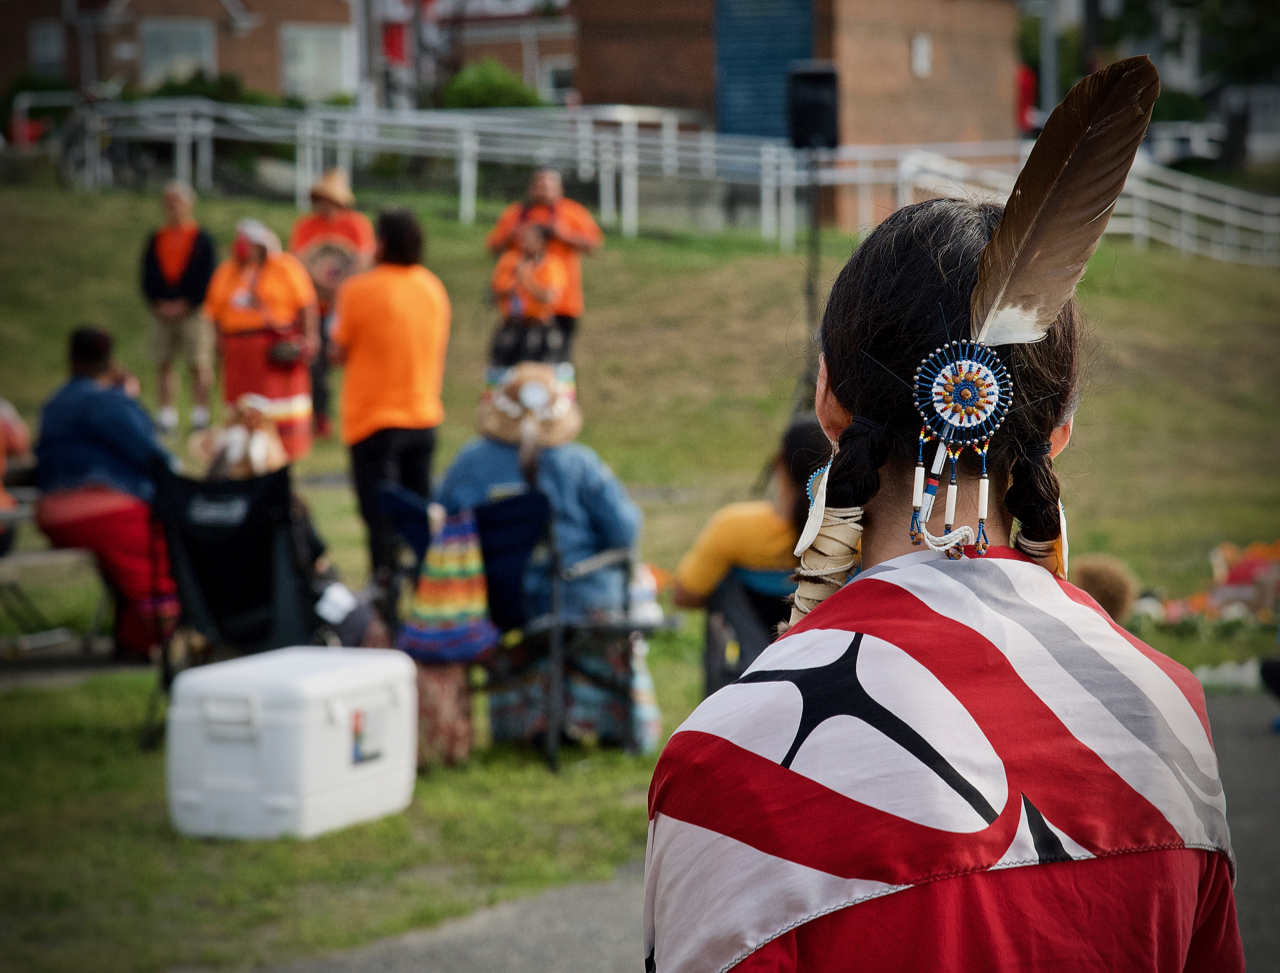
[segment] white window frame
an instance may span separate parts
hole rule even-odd
[[[577,58],[572,54],[546,55],[540,59],[538,70],[538,82],[537,89],[540,96],[547,104],[556,103],[555,93],[551,84],[552,71],[567,68],[572,69],[575,74],[575,89],[576,84]]]
[[[66,69],[66,44],[65,27],[58,18],[36,18],[28,24],[28,63],[33,72],[50,74],[57,77],[64,77]],[[36,62],[37,48],[41,41],[38,35],[46,31],[51,37],[56,35],[59,54],[56,63],[52,61]]]
[[[321,96],[320,101],[335,94],[357,95],[359,85],[358,69],[358,51],[356,31],[351,25],[338,22],[306,22],[288,21],[280,24],[278,30],[280,89],[285,95],[295,95],[294,91],[290,90],[289,80],[286,76],[287,64],[286,48],[288,35],[293,32],[307,30],[320,30],[339,33],[341,54],[340,75],[340,87],[329,95]]]
[[[148,88],[162,84],[168,80],[186,80],[169,75],[157,80],[146,77],[147,68],[148,32],[158,28],[183,27],[198,27],[206,34],[208,41],[207,53],[203,67],[206,75],[211,78],[216,77],[218,72],[217,28],[212,18],[194,17],[145,17],[140,19],[138,29],[139,53],[139,79],[143,86]]]

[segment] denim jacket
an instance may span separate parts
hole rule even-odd
[[[74,377],[58,390],[42,409],[39,441],[36,448],[40,489],[47,492],[91,485],[100,485],[128,493],[149,503],[154,496],[153,465],[157,459],[168,462],[169,457],[156,438],[151,420],[143,408],[117,388],[102,388],[94,379]]]
[[[548,496],[555,520],[555,536],[564,566],[568,567],[604,550],[636,546],[643,516],[611,470],[591,448],[571,443],[544,449],[539,456],[538,488]],[[522,492],[527,488],[518,461],[518,446],[477,437],[461,447],[437,491],[436,498],[451,514]],[[569,583],[564,591],[566,613],[579,615],[595,609],[620,609],[627,580],[620,569],[605,569]],[[531,563],[525,582],[525,596],[532,615],[549,611],[551,586],[547,564]]]

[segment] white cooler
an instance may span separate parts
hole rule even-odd
[[[403,810],[411,801],[416,775],[417,710],[415,666],[408,656],[396,650],[288,648],[182,671],[173,682],[167,720],[167,782],[170,813],[174,827],[183,834],[243,838],[306,837]]]

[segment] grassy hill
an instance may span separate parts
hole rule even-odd
[[[137,753],[132,740],[150,686],[146,674],[105,676],[72,690],[14,690],[0,697],[0,860],[0,970],[158,970],[176,965],[239,969],[367,941],[557,882],[600,876],[643,849],[649,759],[575,748],[554,778],[527,752],[483,751],[468,766],[423,777],[407,814],[306,842],[209,842],[178,838],[166,824],[161,755]],[[1147,583],[1185,594],[1208,581],[1207,553],[1215,543],[1280,537],[1280,431],[1275,384],[1280,371],[1280,274],[1106,243],[1096,255],[1081,290],[1091,323],[1089,389],[1077,418],[1074,444],[1062,459],[1073,552],[1105,550],[1125,558]],[[713,509],[747,494],[778,439],[806,345],[802,257],[781,255],[746,236],[610,241],[586,266],[587,315],[578,354],[584,437],[621,475],[646,511],[644,555],[670,569]],[[117,334],[121,359],[138,371],[151,397],[146,314],[137,289],[138,250],[158,216],[156,200],[123,194],[78,195],[50,190],[0,189],[0,391],[31,419],[63,377],[65,334],[81,321],[105,325]],[[483,301],[490,263],[481,243],[483,228],[458,226],[451,199],[409,198],[429,228],[428,264],[448,287],[456,312],[446,376],[442,467],[471,430],[481,367],[496,314]],[[700,619],[694,615],[685,633],[657,640],[650,660],[669,731],[700,698]],[[358,584],[367,572],[360,526],[348,488],[313,484],[303,489],[340,566]],[[291,207],[248,200],[210,200],[198,212],[225,248],[237,218],[259,215],[284,236],[294,215]],[[1158,646],[1188,663],[1260,651],[1266,636],[1233,643],[1163,637]],[[303,475],[344,471],[344,451],[326,442],[300,466]],[[91,587],[61,581],[54,592],[69,613],[87,613]],[[853,241],[830,236],[823,275],[832,278]],[[21,543],[41,543],[30,529]]]

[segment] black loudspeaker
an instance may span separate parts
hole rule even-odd
[[[789,69],[789,115],[791,142],[794,147],[800,149],[818,148],[833,149],[839,146],[838,101],[837,71],[831,61],[793,61]]]

